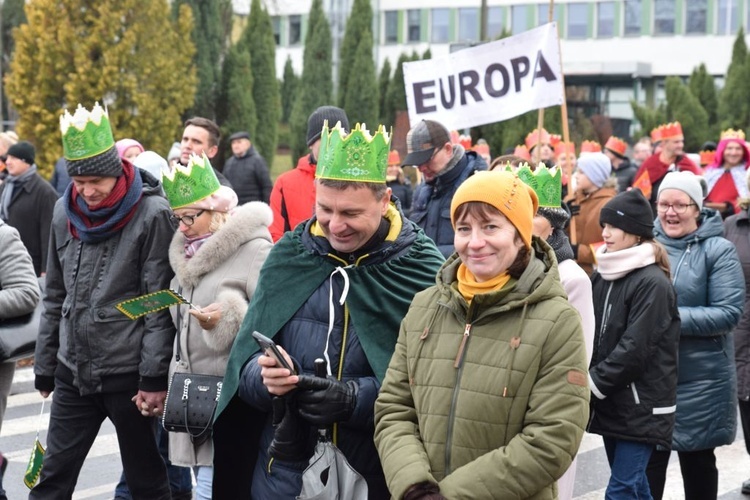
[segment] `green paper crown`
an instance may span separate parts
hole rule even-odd
[[[521,180],[535,191],[539,200],[539,207],[557,208],[561,208],[561,192],[562,188],[561,177],[561,168],[556,168],[550,169],[545,166],[540,165],[533,171],[527,163],[522,163],[516,171]]]
[[[185,207],[204,199],[217,191],[221,187],[218,179],[205,153],[201,157],[192,154],[187,166],[183,166],[178,163],[172,170],[162,170],[162,186],[172,209],[177,209]]]
[[[385,183],[391,137],[381,124],[373,137],[364,124],[358,124],[347,136],[339,123],[329,131],[327,119],[322,129],[319,156],[316,172],[316,178],[358,182]]]
[[[115,144],[107,111],[100,106],[97,101],[90,112],[79,104],[73,116],[66,109],[60,119],[64,157],[69,160],[81,160],[98,155],[112,148]]]

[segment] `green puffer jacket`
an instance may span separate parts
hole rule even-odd
[[[438,483],[442,494],[448,499],[552,499],[557,497],[556,480],[567,470],[578,449],[589,414],[586,354],[580,316],[568,303],[558,277],[557,265],[551,247],[534,237],[535,256],[517,282],[513,280],[500,291],[474,297],[470,308],[457,289],[456,274],[460,261],[455,254],[442,267],[437,278],[437,285],[417,294],[401,326],[398,342],[375,406],[376,427],[375,440],[391,494],[399,500],[410,486],[425,481]]]

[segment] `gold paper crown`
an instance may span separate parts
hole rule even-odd
[[[700,160],[700,164],[701,166],[705,166],[714,163],[715,159],[715,151],[701,151],[699,152]]]
[[[554,149],[562,140],[562,136],[559,134],[550,134],[550,146]]]
[[[627,149],[627,144],[623,140],[619,138],[614,136],[610,136],[606,143],[604,147],[619,155],[624,157],[626,153]]]
[[[554,150],[554,154],[556,158],[566,153],[575,156],[575,146],[573,142],[564,142],[560,141],[555,145]]]
[[[172,170],[162,170],[162,186],[171,208],[176,209],[188,206],[209,196],[217,191],[221,187],[218,179],[205,153],[200,157],[194,154],[190,158],[187,167],[177,163]]]
[[[594,141],[584,140],[581,144],[580,148],[580,152],[583,153],[601,152],[601,146],[598,142]]]
[[[391,137],[381,124],[373,137],[367,129],[366,125],[357,123],[354,129],[347,135],[338,122],[333,129],[329,130],[327,119],[322,129],[320,151],[315,177],[317,178],[355,182],[385,183]]]
[[[527,161],[531,160],[530,154],[528,148],[524,145],[517,145],[514,150],[513,155],[521,158]]]
[[[684,137],[683,131],[680,123],[676,121],[661,125],[652,131],[652,141],[654,142],[677,138],[678,137]]]
[[[536,192],[539,202],[539,207],[560,208],[561,204],[562,185],[561,178],[561,168],[556,168],[550,169],[541,164],[534,170],[526,163],[520,165],[516,172],[519,178]]]
[[[721,131],[720,140],[731,139],[735,139],[739,140],[744,141],[746,137],[744,131],[740,129],[736,130],[730,128],[722,132]]]
[[[90,113],[80,103],[72,116],[66,109],[60,119],[64,157],[69,160],[80,160],[90,158],[106,151],[115,146],[115,144],[107,111],[96,102]]]
[[[543,128],[541,128],[541,135],[537,128],[535,129],[527,135],[525,139],[525,143],[526,147],[530,150],[534,148],[538,143],[545,144],[550,144],[551,137],[548,131]]]

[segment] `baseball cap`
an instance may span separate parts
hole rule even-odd
[[[407,155],[402,164],[416,166],[421,165],[430,160],[435,150],[443,147],[446,143],[450,142],[450,135],[447,129],[441,123],[431,120],[422,120],[409,131],[406,138],[407,146]]]

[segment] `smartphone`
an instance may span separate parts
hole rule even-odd
[[[296,375],[296,370],[288,364],[286,360],[279,350],[276,344],[271,339],[256,331],[252,332],[253,337],[267,356],[274,358],[277,362],[278,366],[288,369],[292,375]]]

